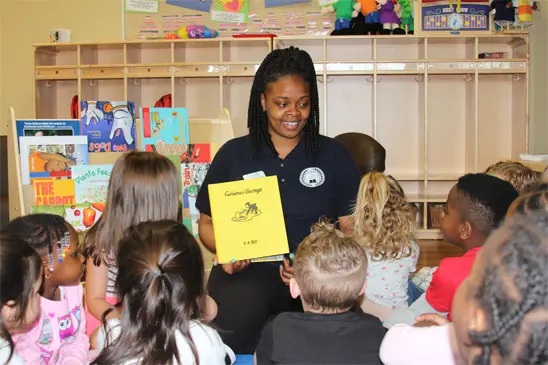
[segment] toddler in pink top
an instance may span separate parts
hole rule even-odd
[[[84,364],[88,363],[89,339],[85,332],[85,318],[82,304],[83,296],[83,289],[80,281],[84,272],[84,256],[79,252],[78,243],[78,235],[72,226],[59,216],[47,214],[34,214],[15,219],[6,226],[5,231],[18,236],[30,244],[38,253],[42,259],[44,273],[43,282],[40,292],[40,314],[30,330],[26,333],[13,336],[16,350],[28,365],[75,364]]]

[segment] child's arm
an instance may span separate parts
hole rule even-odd
[[[205,323],[209,323],[213,321],[216,317],[218,312],[218,307],[215,301],[208,295],[206,295],[205,302],[205,307],[203,311],[202,319]]]
[[[426,294],[422,294],[409,308],[397,308],[392,311],[388,316],[382,319],[384,327],[389,328],[397,324],[406,324],[411,325],[415,323],[417,317],[425,313],[437,313],[443,316],[447,316],[447,312],[440,312],[433,308],[429,303],[426,298]]]
[[[90,345],[89,339],[86,333],[86,321],[84,309],[82,301],[83,299],[83,289],[81,284],[76,287],[65,287],[66,291],[66,296],[70,303],[80,303],[72,311],[73,316],[80,316],[80,323],[77,332],[73,341],[59,348],[59,360],[57,364],[61,365],[84,364],[88,364],[88,356]]]
[[[112,306],[105,300],[106,296],[108,280],[108,268],[105,263],[101,262],[100,266],[94,266],[92,259],[88,259],[86,267],[86,303],[88,311],[97,319],[100,320],[104,312]],[[111,314],[115,314],[114,310]],[[108,316],[108,318],[113,316]]]

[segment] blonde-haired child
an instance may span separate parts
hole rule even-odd
[[[538,183],[537,173],[528,167],[518,162],[510,161],[500,161],[486,168],[485,174],[497,177],[510,183],[519,192],[533,184]]]
[[[368,284],[366,292],[367,298],[376,303],[389,308],[407,308],[409,274],[416,270],[416,265],[419,253],[419,248],[414,239],[415,218],[401,187],[396,180],[379,172],[370,172],[362,177],[358,193],[356,205],[353,214],[355,239],[365,248],[368,258]]]
[[[84,252],[87,258],[86,279],[86,307],[87,329],[88,336],[99,326],[102,314],[117,302],[117,293],[114,285],[118,272],[117,264],[115,259],[119,241],[126,229],[133,225],[150,220],[177,219],[179,190],[177,171],[175,165],[166,157],[155,153],[132,151],[122,156],[115,164],[112,171],[109,183],[105,210],[99,221],[92,227],[86,235],[84,243]]]

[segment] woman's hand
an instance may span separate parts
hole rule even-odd
[[[294,267],[290,265],[290,261],[285,258],[284,257],[283,265],[280,265],[280,276],[285,285],[289,285],[290,279],[294,277]]]
[[[436,313],[426,313],[428,314],[423,314],[417,317],[416,320],[418,322],[414,325],[417,327],[421,327],[433,325],[442,326],[451,323],[448,319]],[[425,322],[430,323],[431,321],[431,324],[427,325],[426,323],[422,325],[416,325],[420,322]]]
[[[221,266],[222,270],[226,273],[230,275],[241,271],[248,267],[251,262],[250,260],[239,260],[241,261],[229,262],[231,263],[221,264]],[[218,261],[218,259],[216,255],[215,255],[213,259],[214,265],[215,266],[217,265]]]

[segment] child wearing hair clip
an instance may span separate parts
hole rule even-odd
[[[368,263],[366,296],[372,301],[387,308],[406,308],[408,304],[408,284],[411,273],[415,271],[420,249],[414,240],[414,230],[415,224],[414,213],[411,209],[404,194],[403,190],[396,180],[379,172],[370,172],[363,176],[360,185],[355,208],[353,213],[355,238],[367,252]]]
[[[89,339],[85,332],[85,318],[82,304],[83,296],[83,288],[80,282],[84,272],[84,258],[78,248],[78,235],[72,226],[59,216],[48,214],[34,214],[15,219],[4,228],[5,232],[18,237],[27,242],[34,248],[41,257],[44,273],[42,286],[40,292],[40,315],[28,332],[13,336],[15,347],[19,355],[24,359],[26,364],[84,364],[88,363]]]

